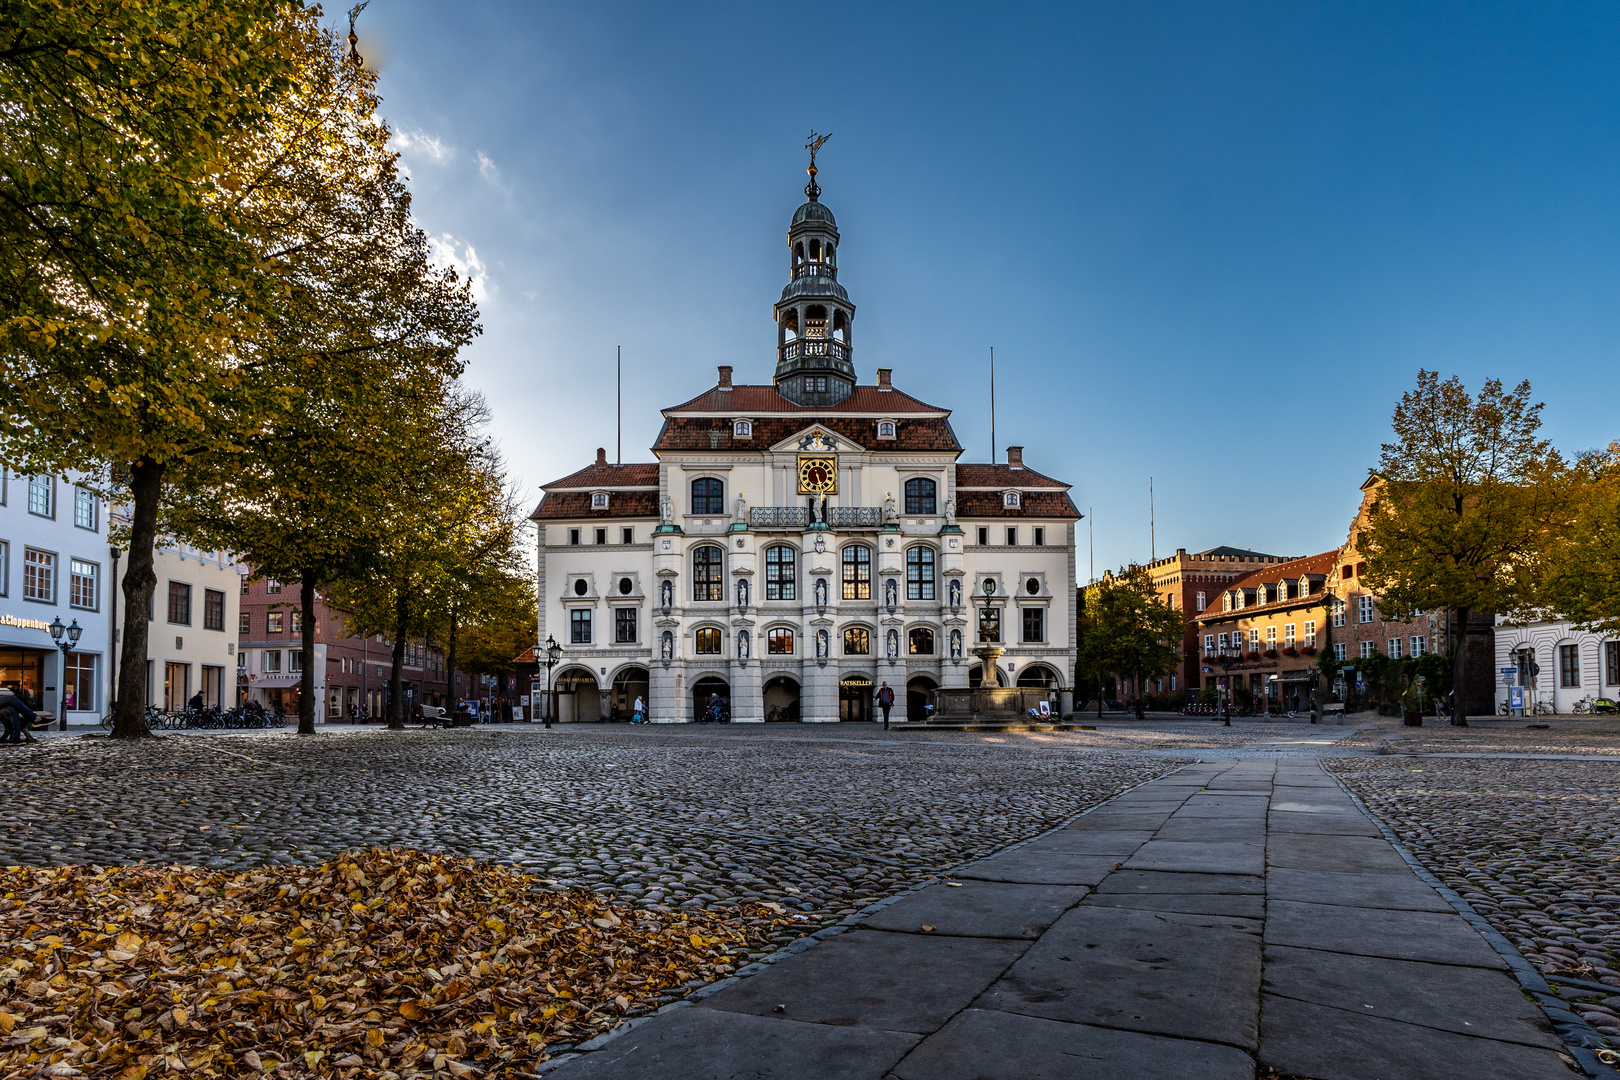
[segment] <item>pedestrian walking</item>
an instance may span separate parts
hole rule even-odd
[[[894,693],[885,680],[877,693],[877,702],[882,711],[884,731],[890,729],[890,712],[895,699]]]
[[[639,724],[645,722],[645,705],[642,697],[638,694],[633,705],[633,709],[632,722]]]

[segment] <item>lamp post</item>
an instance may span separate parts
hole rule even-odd
[[[562,646],[549,634],[545,644],[545,663],[547,671],[548,707],[543,726],[549,730],[555,718],[556,706],[556,694],[553,679],[553,669],[559,663]]]
[[[1223,681],[1225,697],[1225,705],[1221,711],[1225,726],[1231,726],[1231,704],[1233,700],[1232,689],[1230,682],[1230,668],[1237,658],[1227,652],[1227,646],[1219,646],[1218,661],[1223,671]]]
[[[62,663],[59,672],[59,705],[57,721],[58,730],[67,731],[66,706],[67,682],[66,678],[67,658],[70,651],[75,647],[81,636],[82,629],[75,619],[70,626],[64,627],[58,615],[50,626],[50,634],[62,652]]]

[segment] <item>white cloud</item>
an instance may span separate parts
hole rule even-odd
[[[488,279],[487,270],[471,244],[458,242],[449,232],[436,237],[429,236],[430,260],[435,266],[452,268],[463,278],[471,281],[473,298],[481,304],[488,298]]]
[[[392,141],[401,153],[429,158],[436,162],[443,162],[454,156],[455,152],[454,148],[445,144],[442,140],[419,131],[408,131],[400,130],[392,133]]]
[[[482,151],[478,151],[476,155],[476,162],[481,175],[488,179],[493,178],[497,172],[497,168],[493,160]]]

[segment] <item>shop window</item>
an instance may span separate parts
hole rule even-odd
[[[98,657],[86,653],[68,652],[65,664],[64,706],[66,710],[81,711],[96,711],[96,674]]]

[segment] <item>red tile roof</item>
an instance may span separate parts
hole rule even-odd
[[[1018,468],[1003,464],[960,464],[956,465],[956,485],[958,490],[981,488],[999,491],[1009,488],[1024,490],[1043,488],[1066,490],[1072,486],[1024,467]]]
[[[1339,548],[1323,553],[1275,564],[1252,572],[1223,586],[1219,592],[1270,585],[1282,580],[1295,580],[1307,575],[1328,578],[1338,564]],[[1321,602],[1324,592],[1313,592],[1310,597],[1271,602],[1265,605],[1256,605],[1230,611],[1223,611],[1214,599],[1199,617],[1201,621],[1249,617],[1257,612],[1297,605],[1301,599]]]
[[[685,403],[664,409],[664,415],[691,414],[749,417],[765,414],[785,414],[806,416],[848,414],[879,417],[921,413],[932,413],[948,417],[949,410],[928,404],[896,389],[883,390],[875,386],[856,386],[850,396],[836,405],[820,406],[798,405],[780,394],[774,385],[735,385],[726,391],[717,386]]]
[[[594,463],[570,475],[543,485],[543,490],[580,489],[598,490],[606,488],[649,487],[656,489],[659,484],[659,464],[655,462],[612,465]]]
[[[962,491],[958,488],[956,513],[959,519],[998,518],[1068,518],[1078,520],[1081,516],[1067,493],[1062,491],[1023,492],[1020,508],[1006,508],[1000,491]]]
[[[590,491],[547,491],[536,510],[530,515],[530,520],[641,518],[655,518],[659,514],[657,489],[650,490],[611,491],[608,509],[591,509]]]
[[[716,418],[669,416],[653,447],[655,451],[678,450],[764,450],[815,424],[871,450],[928,450],[960,452],[961,448],[945,416],[905,418],[896,413],[896,438],[881,440],[877,439],[877,419],[816,415],[754,418],[751,439],[733,438],[731,425]]]

